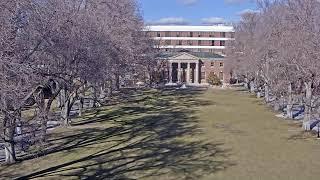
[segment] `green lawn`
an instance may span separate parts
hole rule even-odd
[[[134,93],[130,92],[126,93],[126,100],[112,106],[102,107],[96,111],[87,113],[85,117],[74,120],[71,127],[67,129],[57,129],[51,132],[46,149],[42,151],[46,156],[38,156],[20,157],[26,160],[13,166],[0,166],[0,177],[4,179],[16,177],[24,178],[55,179],[162,179],[240,179],[264,179],[268,180],[279,179],[306,179],[311,180],[320,178],[320,141],[310,134],[302,133],[299,125],[285,120],[276,118],[273,113],[260,101],[246,93],[234,90],[183,91],[168,90],[164,91],[147,91]]]

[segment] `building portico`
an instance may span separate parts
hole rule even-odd
[[[168,64],[169,68],[169,82],[172,83],[178,83],[195,84],[199,84],[199,60],[169,60]]]
[[[191,84],[195,84],[195,85],[200,83],[199,74],[199,65],[201,60],[197,57],[187,53],[181,53],[168,59],[168,79],[170,84],[174,83],[181,84],[179,83]]]
[[[214,73],[222,82],[224,79],[228,79],[228,77],[224,77],[223,69],[224,69],[223,65],[224,57],[220,55],[210,53],[206,53],[186,52],[177,52],[159,53],[158,58],[159,62],[162,63],[163,68],[160,73],[164,83],[167,85],[171,85],[184,84],[194,86],[201,85],[208,85],[208,80],[210,73]]]

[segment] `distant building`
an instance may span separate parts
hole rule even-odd
[[[210,72],[214,72],[219,78],[225,82],[229,82],[230,74],[225,72],[225,66],[224,62],[226,45],[227,41],[234,40],[234,30],[233,26],[217,25],[215,26],[147,26],[146,30],[151,37],[156,41],[156,45],[160,50],[159,59],[163,60],[167,60],[167,65],[166,72],[164,72],[164,76],[167,80],[168,83],[207,84],[207,78]]]

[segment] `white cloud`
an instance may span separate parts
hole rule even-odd
[[[189,21],[187,19],[180,17],[165,17],[167,18],[162,18],[158,20],[149,22],[148,24],[155,25],[185,25],[189,24]]]
[[[258,13],[261,11],[257,10],[249,9],[245,9],[237,13],[237,15],[242,15],[248,13]]]
[[[252,2],[252,0],[224,0],[225,3],[230,4],[239,4],[248,2]]]
[[[187,6],[196,4],[199,0],[178,0],[178,2],[184,5],[188,5]]]
[[[210,17],[208,18],[202,18],[201,20],[202,24],[209,25],[217,24],[221,24],[226,23],[226,20],[222,18],[218,17]]]

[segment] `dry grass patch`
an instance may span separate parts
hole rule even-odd
[[[126,101],[112,106],[101,107],[96,111],[87,113],[84,117],[74,120],[71,128],[54,130],[50,133],[46,154],[37,158],[31,158],[15,165],[0,167],[1,178],[58,179],[182,179],[241,179],[245,180],[254,179],[276,180],[281,179],[306,179],[311,180],[320,178],[320,160],[319,156],[320,144],[313,135],[303,133],[298,125],[289,121],[280,119],[260,101],[244,92],[233,90],[210,90],[206,91],[188,90],[167,90],[163,91],[150,91],[128,94]]]

